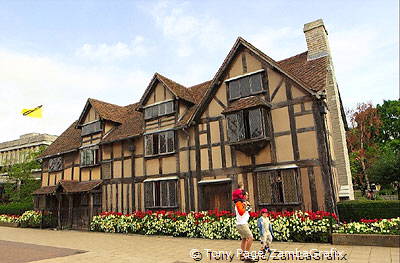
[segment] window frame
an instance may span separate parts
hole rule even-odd
[[[87,147],[80,149],[80,167],[88,167],[93,166],[100,165],[99,158],[99,147],[97,146],[89,146],[91,147]],[[87,157],[83,154],[85,154],[89,151],[93,153],[93,162],[89,163],[84,162],[84,161]]]
[[[256,71],[255,71],[226,80],[224,81],[227,85],[227,93],[228,101],[232,101],[243,98],[260,94],[266,92],[266,87],[268,84],[264,82],[265,77],[265,73],[266,74],[264,69]],[[252,91],[251,80],[254,77],[259,75],[260,81],[261,90],[257,91]],[[232,83],[237,83],[238,86],[239,96],[231,97],[231,87]],[[248,79],[248,84],[249,94],[243,94],[242,88],[240,83],[243,82],[243,79]]]
[[[178,208],[178,180],[179,179],[176,178],[172,179],[166,179],[154,180],[146,182],[144,182],[145,186],[144,195],[144,201],[145,209],[161,209],[159,208],[169,209]],[[167,201],[167,205],[163,205],[163,204],[165,200],[163,200],[163,185],[164,185],[166,184],[167,193],[166,194]],[[173,204],[169,198],[171,189],[170,188],[171,183],[175,184],[174,185],[173,187],[174,195],[174,202]],[[145,193],[147,193],[146,188],[149,185],[147,184],[151,184],[151,190],[152,194],[151,196],[152,200],[146,200],[150,197]],[[153,205],[152,206],[148,206],[148,202],[149,202],[152,201]],[[156,197],[160,198],[158,199],[160,200],[156,200]]]
[[[299,181],[300,171],[299,173],[299,168],[290,168],[286,169],[276,169],[267,171],[259,172],[257,174],[257,187],[258,195],[257,197],[258,205],[262,206],[267,205],[275,206],[280,205],[297,205],[301,204],[301,191]],[[286,200],[286,195],[287,187],[285,190],[285,180],[283,177],[283,171],[288,171],[292,171],[291,175],[293,178],[295,193],[296,197],[296,201],[292,201],[288,202]],[[269,187],[271,188],[271,203],[266,202],[262,202],[260,196],[261,191],[264,191],[260,187],[259,176],[267,176],[267,183],[270,183]],[[272,191],[273,186],[272,177],[279,177],[281,178],[280,182],[281,182],[283,202],[274,202],[273,193],[273,189]],[[276,183],[278,182],[273,182]]]
[[[251,108],[245,109],[226,114],[227,131],[227,135],[228,143],[232,144],[250,141],[255,141],[269,138],[269,132],[266,119],[268,115],[266,111],[263,107],[253,107]],[[260,112],[261,123],[262,133],[260,136],[252,138],[251,135],[251,127],[249,115],[249,111],[259,110]],[[241,115],[243,127],[238,127],[238,130],[244,130],[244,138],[240,139],[239,132],[237,132],[238,136],[237,135],[237,140],[233,141],[229,136],[230,125],[229,120],[234,115],[238,116]],[[240,118],[236,117],[238,124]]]
[[[50,172],[54,172],[63,170],[63,164],[64,160],[62,156],[57,156],[59,157],[54,157],[50,159],[49,158],[48,165],[48,171]],[[54,161],[59,161],[60,167],[52,168],[52,162],[56,162]]]
[[[167,116],[175,113],[176,109],[175,108],[175,100],[171,99],[173,100],[164,101],[153,104],[146,106],[143,108],[144,114],[144,120],[148,121],[149,120],[155,119],[163,116]],[[160,114],[160,108],[162,104],[164,108],[164,113]],[[172,105],[171,106],[169,109],[168,104]],[[154,113],[157,111],[157,114]]]
[[[160,131],[144,135],[144,141],[145,157],[150,157],[166,155],[172,154],[176,153],[176,135],[175,130],[171,129],[169,130]],[[149,139],[147,138],[152,138],[150,139],[152,146],[152,152],[150,155],[148,152],[147,146],[148,148]],[[170,151],[168,142],[172,137],[172,145],[173,149]],[[155,143],[154,138],[157,137],[157,145],[156,147],[157,151],[155,153]],[[161,137],[164,137],[164,146],[161,143]],[[161,152],[161,147],[165,148],[165,152]]]

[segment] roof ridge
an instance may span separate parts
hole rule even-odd
[[[278,61],[276,62],[280,63],[290,59],[294,59],[293,58],[301,56],[308,53],[308,51],[303,51],[305,52],[302,52],[298,54],[288,57]]]
[[[104,101],[97,99],[92,98],[88,98],[89,101],[94,101],[96,102],[108,104],[114,106],[121,107],[125,107],[123,106],[112,103]]]

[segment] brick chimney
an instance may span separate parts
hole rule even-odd
[[[308,55],[307,60],[311,60],[325,56],[329,56],[330,52],[328,40],[328,33],[325,27],[324,23],[322,19],[318,19],[318,20],[305,24],[303,29],[305,36],[307,44],[308,50]]]
[[[326,96],[326,101],[328,108],[327,121],[331,123],[330,135],[333,145],[333,157],[338,179],[339,187],[339,195],[340,199],[354,199],[354,195],[347,146],[345,130],[345,124],[346,120],[344,115],[338,87],[336,80],[330,49],[329,47],[328,34],[322,19],[318,19],[318,20],[305,24],[303,29],[308,49],[307,61],[308,61],[327,56],[328,58],[326,86],[325,88]]]

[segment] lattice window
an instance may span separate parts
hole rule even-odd
[[[165,102],[155,105],[146,107],[144,110],[144,117],[146,120],[162,116],[173,113],[174,111],[174,102],[172,101],[167,101],[169,102]]]
[[[159,149],[159,153],[166,153],[167,151],[167,147],[166,140],[167,134],[165,133],[160,133],[159,136],[159,143],[160,147]]]
[[[240,91],[239,82],[237,81],[233,81],[229,83],[229,93],[230,99],[233,99],[240,98]]]
[[[95,133],[103,131],[102,130],[102,128],[101,121],[97,121],[83,126],[81,132],[81,136],[85,136],[86,135]]]
[[[144,185],[144,192],[145,206],[146,208],[153,207],[154,207],[154,199],[153,186],[153,182],[145,182]]]
[[[230,142],[234,142],[242,140],[246,138],[245,133],[245,129],[243,117],[243,112],[237,112],[239,113],[235,113],[227,115],[228,131],[228,138]]]
[[[146,208],[163,208],[174,207],[176,206],[177,186],[177,180],[160,180],[162,181],[145,182],[145,204]]]
[[[249,137],[252,138],[258,138],[263,136],[264,135],[263,122],[262,117],[262,113],[261,109],[254,109],[248,111],[249,131]]]
[[[297,176],[297,169],[286,169],[280,170],[265,172],[257,173],[258,192],[259,204],[274,204],[291,203],[295,203],[299,201],[298,197]]]
[[[262,83],[262,79],[261,74],[256,74],[249,77],[250,87],[251,93],[257,93],[262,91],[263,90]]]
[[[174,138],[175,134],[174,131],[165,131],[167,132],[163,132],[145,135],[145,145],[146,153],[145,151],[146,156],[148,156],[160,154],[171,153],[175,151],[175,142]]]
[[[167,137],[167,152],[173,152],[175,151],[174,140],[174,131],[168,131],[167,133],[166,131]]]
[[[296,173],[297,174],[296,170],[283,170],[282,169],[281,174],[283,180],[284,188],[284,192],[285,202],[288,203],[293,202],[297,202],[298,200],[297,186],[296,177]]]
[[[50,172],[53,171],[58,171],[63,169],[63,158],[61,157],[55,157],[57,158],[53,158],[49,160],[49,168],[48,168]]]
[[[229,99],[231,100],[241,98],[260,93],[264,90],[262,80],[262,74],[264,73],[258,73],[243,77],[242,77],[238,79],[232,80],[228,82],[229,95]]]
[[[83,166],[94,165],[98,163],[97,156],[98,158],[98,147],[91,147],[89,148],[85,148],[80,151],[81,162],[81,166]]]
[[[153,155],[153,135],[151,134],[149,135],[145,135],[145,151],[146,155]]]

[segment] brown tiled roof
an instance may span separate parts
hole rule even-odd
[[[127,112],[125,107],[105,102],[96,99],[90,98],[88,100],[93,107],[94,107],[96,111],[100,116],[101,118],[119,123],[122,123],[125,119]]]
[[[250,97],[239,99],[231,103],[223,112],[222,110],[222,114],[224,114],[241,110],[254,107],[261,106],[270,106],[266,101],[261,98],[257,96],[252,96]]]
[[[47,156],[57,155],[58,154],[63,153],[74,150],[80,147],[81,145],[81,130],[76,128],[77,121],[76,121],[72,124],[51,144],[49,146],[39,157],[39,158],[43,158]]]
[[[102,143],[106,143],[140,135],[143,133],[144,121],[142,113],[136,110],[140,103],[136,103],[124,107],[127,113],[124,120],[123,120],[122,124],[116,127],[107,135],[105,137],[102,141]]]
[[[61,180],[54,186],[45,186],[38,189],[32,194],[36,195],[47,194],[52,194],[56,192],[57,188],[61,186],[63,189],[65,193],[69,193],[86,192],[92,190],[98,186],[102,183],[102,180],[83,181],[83,182],[68,180]]]
[[[51,194],[53,194],[55,192],[56,188],[56,186],[46,186],[42,187],[38,189],[33,192],[34,195]]]
[[[176,96],[185,100],[192,103],[195,103],[195,100],[191,90],[176,82],[170,79],[165,77],[158,73],[156,73],[156,76],[173,92]]]
[[[307,52],[302,53],[277,62],[284,70],[292,74],[304,82],[312,89],[315,91],[319,91],[325,89],[326,85],[326,78],[328,62],[328,57],[323,57],[313,60],[307,61]]]
[[[195,98],[196,104],[192,106],[188,109],[184,115],[178,122],[176,126],[181,127],[188,124],[188,122],[196,111],[197,108],[202,98],[205,94],[211,82],[211,80],[193,86],[189,88],[188,88],[192,93],[194,100]]]
[[[101,184],[102,182],[102,180],[96,180],[79,182],[77,181],[63,180],[58,183],[64,190],[64,192],[68,193],[85,192],[89,191],[95,188]]]

